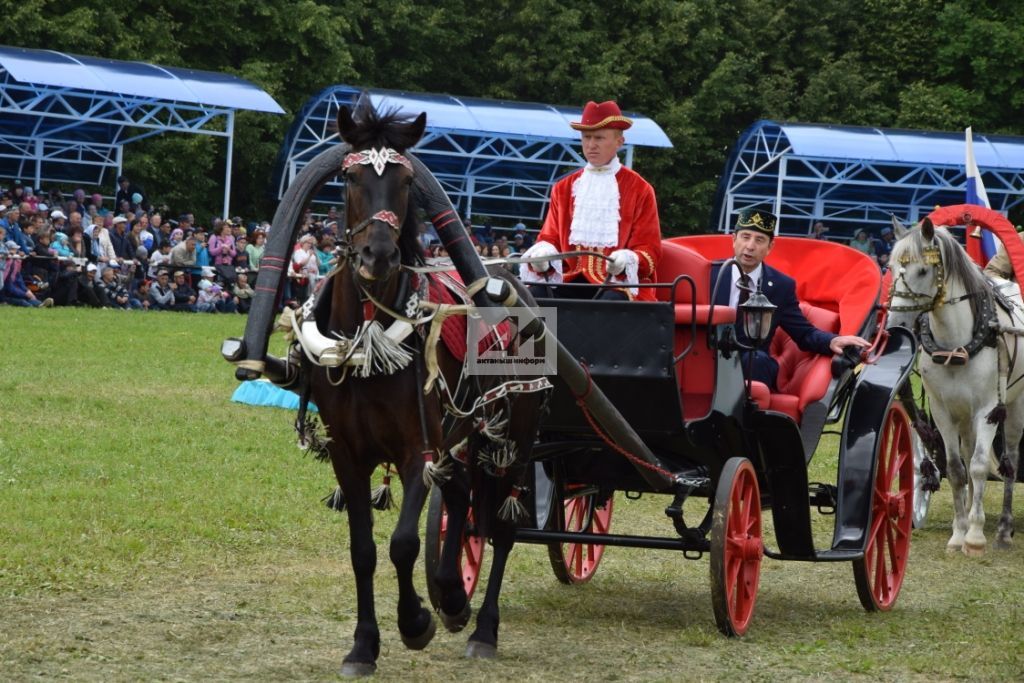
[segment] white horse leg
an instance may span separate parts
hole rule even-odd
[[[1018,400],[1017,405],[1011,408],[1004,424],[1004,432],[1006,440],[1004,453],[1012,470],[1009,476],[1004,476],[1003,508],[999,520],[994,547],[998,549],[1007,549],[1011,546],[1014,527],[1012,509],[1013,491],[1019,464],[1019,445],[1024,428],[1024,401]]]
[[[997,426],[988,422],[986,417],[989,411],[983,410],[976,415],[974,422],[974,441],[969,468],[971,482],[970,499],[970,510],[968,516],[968,530],[964,540],[963,551],[966,555],[975,556],[984,554],[986,547],[986,540],[984,532],[985,515],[983,495],[990,469],[989,454],[991,450],[991,445],[997,430]]]
[[[957,426],[953,423],[949,415],[938,401],[934,401],[931,406],[934,420],[943,440],[946,453],[946,469],[952,493],[953,507],[952,533],[947,545],[947,552],[958,552],[962,549],[967,529],[966,493],[967,477],[965,468],[960,456],[964,449]]]

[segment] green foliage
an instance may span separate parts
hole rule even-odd
[[[624,107],[650,115],[665,129],[675,146],[673,150],[639,150],[635,163],[657,188],[664,225],[671,231],[703,231],[708,225],[717,179],[737,134],[759,118],[879,126],[955,130],[969,124],[982,133],[1024,134],[1018,113],[1024,102],[1023,4],[968,0],[736,0],[641,0],[613,5],[576,0],[519,0],[514,3],[475,3],[464,0],[300,0],[263,0],[215,5],[197,0],[142,1],[114,0],[27,0],[7,8],[7,25],[19,27],[7,37],[13,44],[234,73],[259,84],[284,106],[286,117],[244,113],[237,117],[232,206],[242,215],[270,214],[269,179],[284,133],[301,106],[320,89],[336,83],[576,105],[591,99],[617,98]],[[204,215],[219,210],[225,150],[222,140],[193,143],[148,142],[130,149],[125,166],[153,196],[179,209],[178,201]]]

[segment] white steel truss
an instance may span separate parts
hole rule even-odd
[[[35,188],[45,183],[74,184],[112,187],[122,170],[124,146],[147,137],[168,132],[208,135],[227,139],[227,162],[225,171],[224,216],[229,214],[234,120],[236,110],[228,107],[189,103],[21,82],[0,65],[0,177],[32,183]]]
[[[473,130],[432,127],[429,110],[426,133],[413,150],[435,176],[461,214],[540,222],[544,218],[551,186],[560,177],[586,163],[580,154],[578,135],[568,128],[548,136],[501,134]],[[296,118],[279,155],[274,186],[279,199],[296,176],[318,153],[339,142],[336,119],[340,105],[352,106],[361,90],[346,86],[333,86],[311,99]],[[326,183],[314,200],[316,204],[341,206],[344,202],[343,179],[336,177]],[[635,147],[625,145],[625,165],[631,166]]]
[[[742,135],[733,150],[720,182],[714,213],[715,227],[720,231],[729,232],[738,212],[746,208],[769,207],[779,216],[780,233],[807,235],[815,221],[823,221],[841,235],[852,235],[857,228],[864,227],[875,232],[888,225],[893,214],[903,221],[916,221],[939,205],[964,203],[966,176],[964,164],[850,158],[852,154],[837,152],[836,156],[797,154],[787,138],[784,125],[769,121],[759,121]],[[1004,212],[1024,201],[1024,168],[990,168],[982,168],[982,179],[993,209]],[[928,140],[922,133],[922,145]],[[913,133],[901,132],[904,137]]]

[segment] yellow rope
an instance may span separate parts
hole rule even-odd
[[[452,315],[467,315],[473,306],[461,304],[440,304],[432,302],[422,302],[421,306],[425,309],[434,311],[429,332],[425,341],[424,354],[427,371],[427,377],[424,387],[424,394],[429,394],[439,374],[439,368],[437,358],[437,346],[440,336],[443,323],[446,318]]]

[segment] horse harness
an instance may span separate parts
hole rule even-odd
[[[903,255],[898,262],[902,267],[893,279],[889,294],[890,301],[897,297],[918,302],[906,305],[890,305],[890,310],[901,312],[920,311],[915,321],[915,326],[922,347],[935,363],[946,365],[963,365],[984,347],[995,347],[998,336],[998,320],[991,291],[985,290],[969,292],[954,298],[946,299],[946,275],[940,249],[938,245],[922,248],[923,262],[935,269],[936,291],[934,295],[916,292],[911,288],[905,277],[906,267],[911,261],[908,255]],[[978,302],[977,310],[973,318],[972,336],[968,343],[955,349],[945,349],[939,346],[932,333],[928,313],[946,305],[953,305],[975,298]],[[901,282],[904,290],[897,289]]]
[[[402,265],[395,303],[386,304],[377,300],[355,278],[354,257],[351,239],[376,221],[386,223],[397,235],[402,231],[397,212],[381,209],[352,228],[346,228],[338,252],[342,257],[337,267],[323,279],[322,285],[289,320],[282,320],[282,326],[290,329],[308,359],[327,370],[341,368],[341,377],[334,384],[338,385],[346,379],[349,369],[354,369],[356,377],[368,377],[374,374],[391,374],[407,367],[414,357],[405,342],[416,331],[429,373],[424,383],[417,361],[417,379],[428,393],[437,379],[446,413],[467,418],[488,404],[514,393],[530,393],[551,388],[548,378],[505,382],[485,392],[469,407],[462,407],[437,371],[436,352],[441,323],[449,315],[468,315],[472,307],[471,290],[464,294],[445,278],[445,283],[456,297],[462,296],[462,304],[439,304],[429,300],[428,274],[413,266]],[[315,317],[320,299],[328,289],[326,283],[347,268],[351,271],[362,302],[363,322],[351,337],[335,332],[335,339],[328,338],[319,331]],[[382,147],[350,153],[344,158],[342,170],[346,172],[355,165],[369,165],[381,177],[389,164],[397,164],[414,171],[409,160],[392,148]],[[393,321],[386,329],[375,318],[379,310]],[[424,326],[431,323],[429,334]]]

